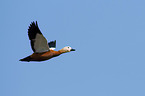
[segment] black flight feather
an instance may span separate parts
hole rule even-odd
[[[48,44],[50,49],[51,48],[56,48],[56,39],[55,41],[50,41]]]
[[[40,34],[42,34],[38,26],[37,22],[36,20],[36,24],[35,24],[34,20],[30,25],[28,31],[28,35],[30,40],[35,39],[37,33]]]

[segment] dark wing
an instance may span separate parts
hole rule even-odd
[[[28,31],[28,35],[31,42],[31,47],[34,52],[39,53],[49,51],[49,46],[48,46],[46,38],[45,38],[38,27],[37,20],[35,25],[35,22],[32,22],[29,27]]]
[[[49,49],[54,50],[56,47],[56,39],[55,41],[51,41],[48,43],[49,47]]]

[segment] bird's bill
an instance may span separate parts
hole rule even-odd
[[[71,49],[70,51],[75,51],[75,49]]]

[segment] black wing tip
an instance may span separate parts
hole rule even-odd
[[[36,26],[38,26],[37,21],[36,22]]]
[[[37,21],[35,23],[34,21],[32,22],[31,23],[28,29],[28,35],[30,40],[35,38],[35,37],[37,33],[42,34],[40,31],[40,29],[39,29]]]
[[[31,23],[29,27],[28,31],[32,29],[33,28],[38,27],[37,22],[36,25],[34,21],[32,22]]]
[[[34,20],[33,23],[32,21],[29,27],[29,28],[33,26],[38,26],[37,20],[36,23]]]
[[[51,47],[56,48],[56,40],[52,41],[51,40],[48,44],[50,49],[51,48],[53,48]]]
[[[52,41],[48,42],[50,43],[56,43],[56,40]]]

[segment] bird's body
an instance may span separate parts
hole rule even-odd
[[[31,55],[23,59],[20,60],[23,61],[29,61],[27,62],[32,61],[43,61],[48,60],[52,58],[60,55],[61,53],[58,51],[50,50],[50,51],[39,53],[34,53]]]
[[[54,51],[54,50],[56,46],[56,40],[54,41],[52,41],[48,43],[47,42],[46,38],[43,36],[38,27],[37,21],[36,20],[36,24],[33,22],[31,23],[29,28],[28,31],[28,35],[31,42],[31,45],[32,49],[34,52],[33,54],[29,56],[19,60],[22,61],[28,61],[26,62],[33,61],[43,61],[48,60],[52,58],[60,55],[60,54],[72,51],[75,51],[75,49],[73,49],[70,47],[69,46],[65,47],[62,49],[58,51]]]

